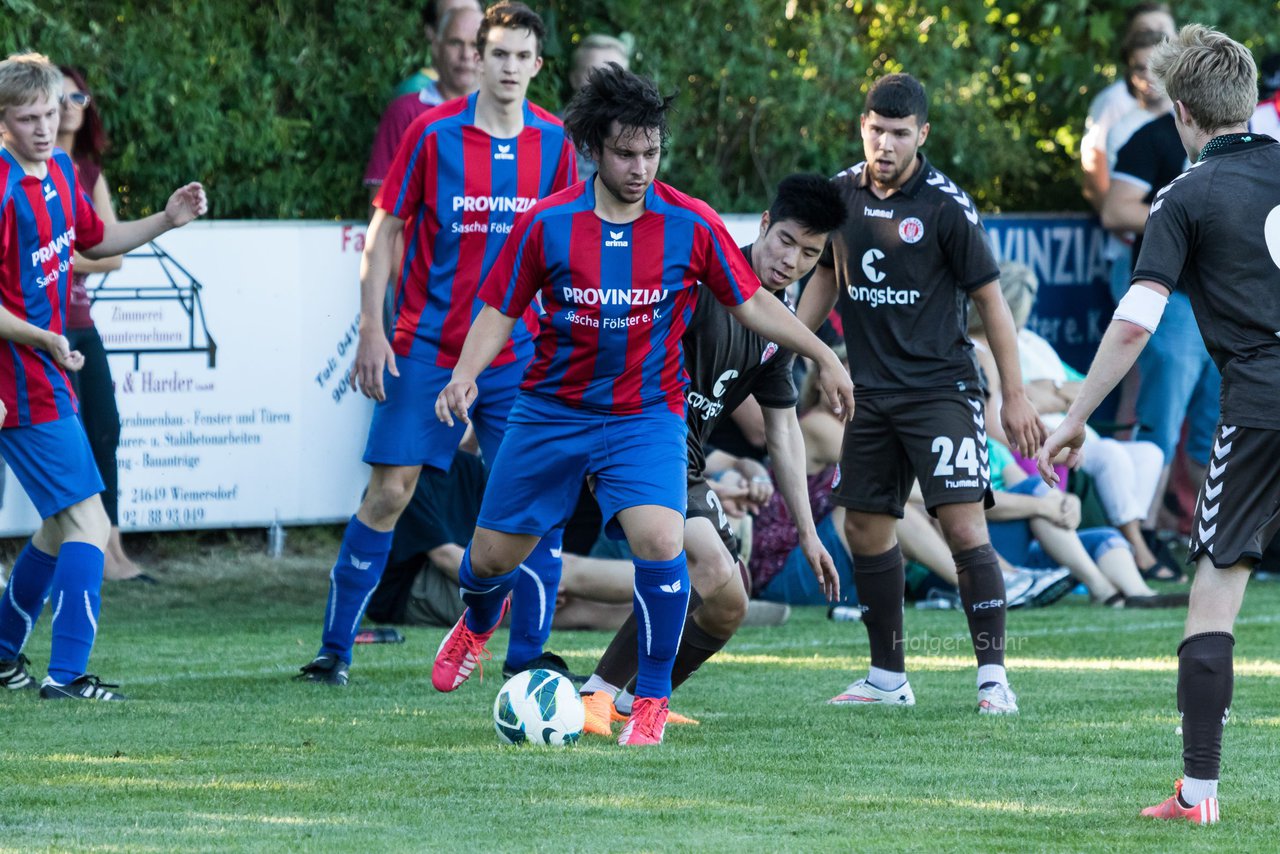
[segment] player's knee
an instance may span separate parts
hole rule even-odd
[[[364,503],[364,508],[369,511],[369,516],[380,522],[389,519],[392,524],[409,504],[416,486],[416,479],[407,479],[399,477],[382,477],[371,481]]]
[[[704,597],[714,595],[716,591],[737,576],[736,566],[727,554],[698,555],[691,551],[688,555],[688,571],[692,585]]]
[[[732,577],[705,598],[696,612],[696,618],[700,626],[709,633],[718,637],[729,637],[740,627],[746,616],[748,607],[748,596],[742,584],[736,577]]]
[[[985,544],[990,540],[984,519],[965,519],[954,519],[945,524],[943,533],[949,547],[953,554],[977,548]]]
[[[650,531],[648,535],[629,544],[636,557],[646,561],[665,562],[674,560],[683,551],[683,531],[677,528],[671,531],[665,530]]]
[[[87,542],[104,551],[110,534],[111,524],[99,496],[94,495],[56,514],[57,527],[60,532],[59,546],[62,542],[71,541]]]

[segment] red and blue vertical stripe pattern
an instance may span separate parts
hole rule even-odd
[[[538,295],[543,309],[534,358],[525,374],[522,389],[552,396],[573,407],[611,414],[635,414],[664,406],[683,418],[688,377],[684,369],[681,339],[695,309],[695,287],[701,282],[724,305],[742,304],[760,284],[719,218],[706,204],[655,181],[646,194],[644,215],[629,224],[611,224],[595,214],[594,182],[585,182],[550,197],[516,220],[515,230],[482,288],[481,299],[509,316],[518,318]]]
[[[518,136],[505,139],[493,137],[475,125],[475,94],[448,102],[422,115],[406,131],[395,159],[374,204],[406,223],[404,255],[396,291],[396,320],[392,346],[398,356],[414,358],[448,368],[455,366],[467,333],[481,306],[476,294],[510,232],[517,214],[533,207],[538,200],[567,187],[576,179],[576,156],[560,121],[545,110],[525,101],[523,129]],[[532,315],[519,326],[493,365],[503,365],[532,355]]]
[[[103,225],[78,181],[71,159],[65,152],[55,148],[44,179],[28,176],[11,153],[0,148],[0,188],[4,188],[0,206],[0,305],[19,319],[58,334],[63,334],[74,250],[95,246],[103,239]],[[66,374],[45,351],[8,341],[0,341],[0,398],[8,410],[2,426],[6,428],[48,423],[77,413],[76,401]]]

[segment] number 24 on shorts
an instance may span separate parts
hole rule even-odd
[[[954,475],[957,468],[965,470],[973,478],[978,475],[980,468],[975,439],[967,437],[960,442],[958,452],[952,439],[946,436],[938,436],[933,440],[931,451],[940,455],[932,475],[942,477]]]

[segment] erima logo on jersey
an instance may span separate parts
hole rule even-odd
[[[537,199],[532,197],[505,197],[464,195],[453,197],[453,211],[477,212],[500,212],[521,213],[528,210],[536,203]]]
[[[668,291],[664,289],[655,289],[607,290],[595,288],[562,288],[564,302],[587,306],[604,305],[622,305],[645,306],[659,303],[667,297]]]
[[[44,196],[44,200],[47,201],[51,200],[57,197],[57,192],[55,187],[52,183],[45,186],[46,192]]]
[[[350,559],[351,563],[355,569],[362,571],[368,570],[372,566],[372,561],[361,561],[351,554]]]
[[[497,160],[509,161],[515,159],[515,155],[511,151],[511,144],[504,145],[500,144],[497,146],[497,150],[494,154],[494,159]]]
[[[624,239],[626,235],[625,231],[617,231],[609,230],[609,239],[604,242],[605,247],[629,247],[629,242]]]
[[[660,585],[660,589],[665,592],[675,594],[681,592],[682,588],[682,584],[680,580],[677,580],[672,583]]]
[[[59,256],[61,251],[71,248],[72,244],[75,239],[75,230],[73,226],[58,237],[54,238],[31,254],[31,262],[33,266],[48,262]]]

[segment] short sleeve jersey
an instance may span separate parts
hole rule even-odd
[[[447,103],[418,117],[406,132],[388,175],[375,200],[375,205],[405,222],[404,253],[396,291],[393,349],[396,354],[448,368],[455,366],[467,333],[481,306],[476,294],[512,228],[516,215],[533,207],[538,200],[571,185],[576,173],[575,155],[558,118],[526,101],[524,109],[524,128],[518,136],[508,139],[494,138],[475,125],[476,94]],[[530,357],[533,320],[519,326],[493,364],[499,366]]]
[[[693,316],[697,286],[702,283],[720,303],[732,306],[746,301],[760,284],[719,217],[708,205],[657,181],[646,192],[644,213],[632,223],[611,224],[595,215],[595,181],[580,183],[541,202],[518,219],[513,233],[481,290],[481,299],[510,317],[518,317],[539,296],[542,308],[535,354],[520,388],[555,398],[572,407],[607,414],[635,414],[665,407],[684,418],[687,380],[681,340]]]
[[[61,335],[64,331],[66,306],[72,278],[73,251],[92,248],[103,240],[104,226],[78,182],[70,156],[55,148],[44,180],[26,174],[16,159],[6,150],[0,148],[0,187],[4,188],[0,208],[0,305],[19,319]],[[0,342],[0,398],[7,410],[2,427],[23,427],[51,422],[77,414],[75,400],[67,376],[47,352],[10,341]]]
[[[1267,136],[1256,135],[1202,157],[1194,166],[1156,194],[1146,226],[1146,237],[1132,279],[1154,281],[1172,290],[1179,287],[1187,293],[1207,348],[1222,374],[1222,416],[1224,424],[1280,430],[1280,262],[1280,145]]]
[[[1129,92],[1125,80],[1118,80],[1103,88],[1090,104],[1085,124],[1085,131],[1081,144],[1082,151],[1090,149],[1105,150],[1107,137],[1114,123],[1129,111],[1138,106],[1138,100]]]
[[[998,267],[974,203],[964,191],[921,156],[915,174],[893,195],[882,200],[872,191],[862,162],[833,178],[850,214],[845,224],[832,238],[820,264],[834,268],[840,313],[853,381],[862,394],[908,390],[976,390],[981,387],[976,359],[966,333],[969,292],[998,278]]]
[[[1178,134],[1172,112],[1156,118],[1140,127],[1118,150],[1112,176],[1113,181],[1123,181],[1145,189],[1144,201],[1150,204],[1158,191],[1184,172],[1188,166],[1185,151]],[[1135,238],[1134,257],[1139,254],[1144,237],[1141,233]]]
[[[434,82],[429,81],[429,85],[417,91],[395,97],[384,111],[378,125],[364,177],[364,185],[377,188],[383,182],[393,162],[402,138],[409,127],[416,118],[443,102]]]
[[[721,416],[733,412],[749,395],[754,395],[763,408],[786,409],[796,407],[798,395],[793,376],[794,354],[743,326],[715,299],[704,292],[698,294],[692,320],[682,339],[686,370],[691,379],[687,392],[688,466],[690,477],[700,477],[705,467],[705,448]],[[741,250],[747,263],[751,264],[751,245]],[[777,298],[788,304],[784,291],[778,291]]]

